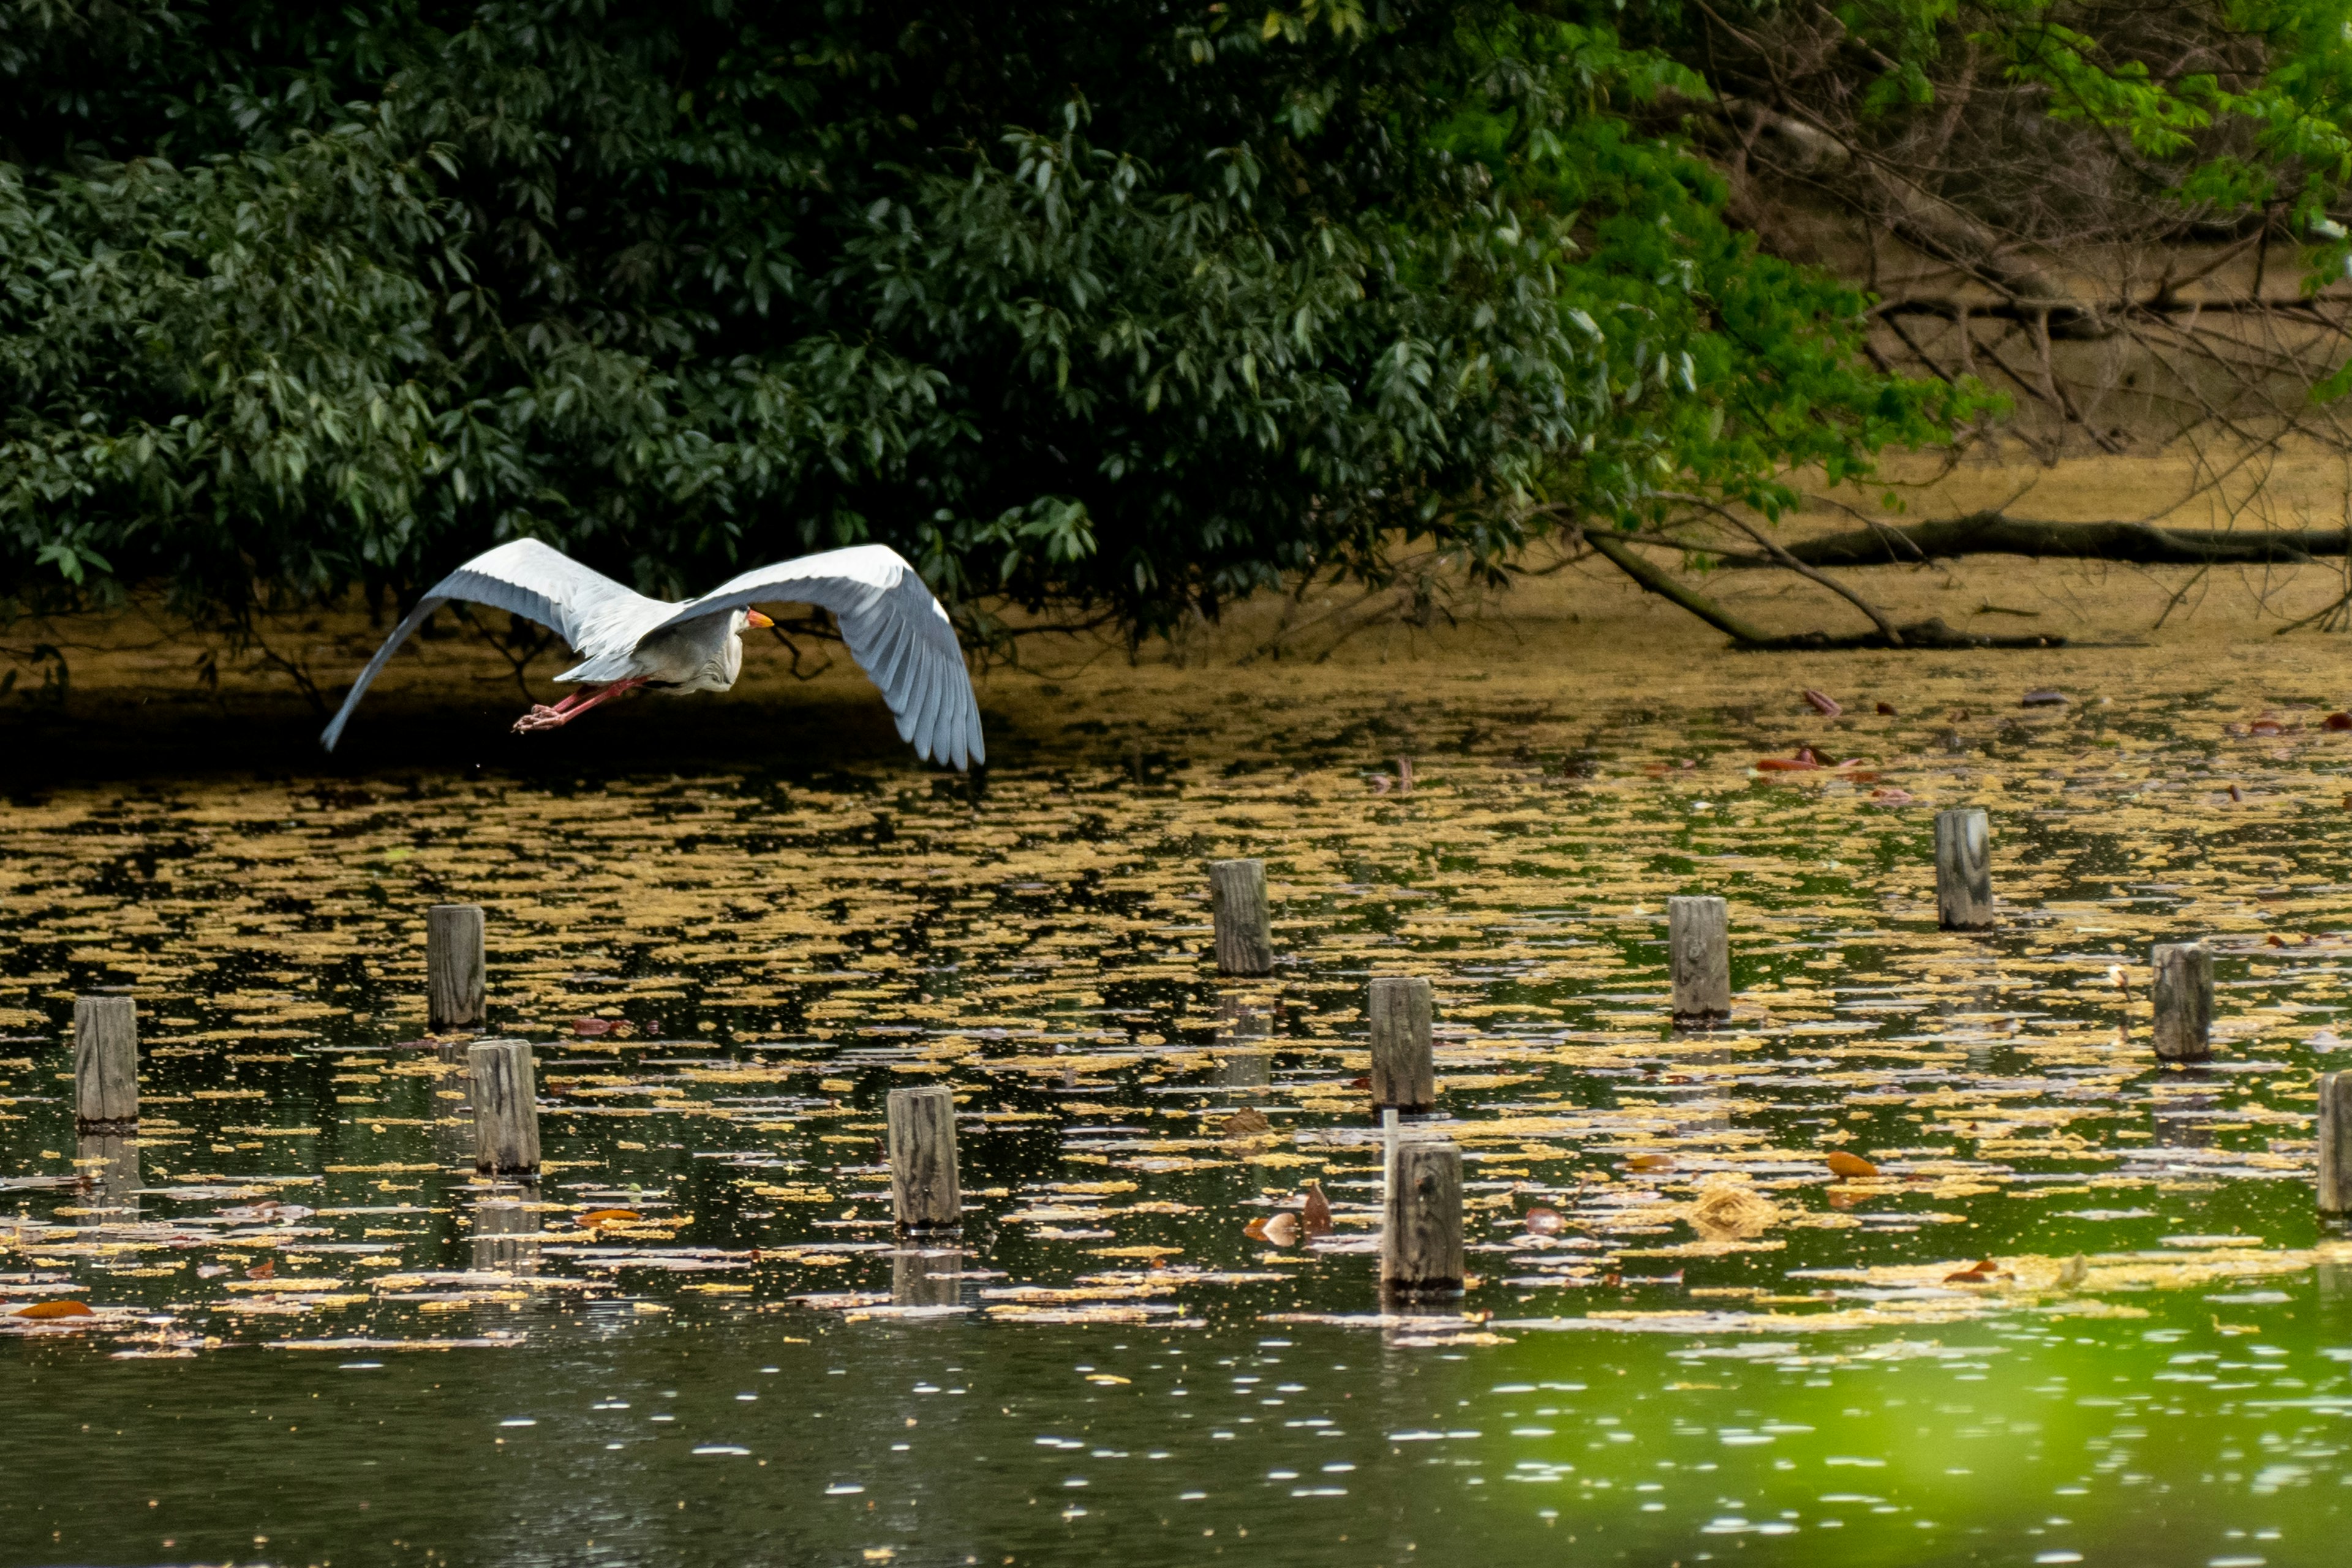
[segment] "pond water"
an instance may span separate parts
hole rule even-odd
[[[1471,688],[1412,701],[1377,686],[1188,702],[1097,695],[1001,735],[984,796],[908,771],[571,769],[18,790],[0,835],[0,1562],[985,1563],[1155,1562],[2307,1564],[2338,1561],[2352,1500],[2352,1240],[2313,1213],[2313,1075],[2352,1061],[2346,761],[2322,705],[2077,689],[2045,707],[1961,662],[1904,693],[1905,714],[1816,717],[1770,666],[1734,701]],[[1442,1130],[1465,1150],[1473,1282],[1457,1307],[1383,1314],[1375,1289],[1380,1141],[1365,1108],[1364,984],[1388,972],[1435,981]],[[535,1040],[548,1169],[533,1187],[475,1179],[463,1089],[423,1039],[422,911],[438,900],[488,907],[495,1033]],[[887,1090],[937,1080],[956,1089],[969,1224],[961,1247],[894,1242],[878,1141]],[[133,1145],[75,1145],[67,1026],[78,994],[139,999],[145,1118]],[[1731,900],[1736,1016],[1704,1035],[1665,1026],[1664,897],[1696,890]],[[2148,1048],[2147,944],[2200,937],[2218,952],[2215,1062],[2159,1070]],[[1221,979],[1207,958],[1206,858],[1265,856],[1283,961],[1265,980]],[[1988,806],[2002,924],[1985,937],[1936,930],[1929,849],[1935,808]],[[1299,1239],[1286,1217],[1311,1182],[1330,1200],[1332,1232]],[[1801,742],[1854,767],[1759,773]]]

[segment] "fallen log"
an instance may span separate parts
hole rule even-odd
[[[2106,561],[2149,565],[2294,564],[2322,557],[2345,555],[2352,542],[2352,530],[2244,530],[2171,529],[2147,523],[2116,521],[2069,523],[2013,518],[1995,510],[1949,519],[1904,525],[1882,525],[1784,544],[1789,556],[1817,568],[1912,563],[1978,554]],[[1779,564],[1766,556],[1724,556],[1726,568],[1747,569]]]
[[[1730,637],[1735,647],[1753,651],[1828,650],[1898,647],[1919,649],[2051,647],[2063,646],[2064,637],[2052,635],[2003,637],[1958,631],[1937,618],[1895,627],[1899,642],[1876,627],[1853,634],[1833,635],[1815,631],[1791,635],[1774,635],[1756,626],[1676,580],[1663,568],[1641,555],[1631,543],[1603,529],[1582,530],[1581,538],[1597,553],[1615,564],[1644,590],[1670,601]]]

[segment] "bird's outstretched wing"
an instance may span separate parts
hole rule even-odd
[[[665,602],[648,599],[535,540],[519,540],[485,552],[453,572],[429,591],[389,636],[353,684],[341,707],[321,736],[323,747],[331,752],[358,702],[394,653],[434,610],[454,599],[507,610],[551,628],[577,652],[591,654],[628,649],[645,626],[670,608]]]
[[[923,758],[963,769],[986,761],[978,706],[960,645],[947,614],[907,561],[885,545],[865,545],[828,552],[746,572],[708,594],[679,606],[645,636],[696,618],[762,603],[787,602],[816,605],[834,614],[853,658],[879,688],[897,721],[898,731]]]

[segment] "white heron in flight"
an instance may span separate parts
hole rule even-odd
[[[876,683],[895,716],[899,735],[923,758],[962,769],[986,761],[979,712],[960,645],[946,613],[908,563],[887,546],[864,544],[747,571],[700,598],[676,605],[641,595],[537,541],[520,539],[478,556],[439,582],[394,630],[363,670],[320,739],[331,752],[358,702],[393,654],[435,609],[454,599],[510,611],[551,629],[581,659],[555,679],[597,685],[551,706],[536,705],[512,726],[519,734],[559,728],[600,704],[640,687],[677,693],[730,689],[742,668],[741,631],[773,623],[750,605],[762,602],[807,603],[832,611],[853,658]]]

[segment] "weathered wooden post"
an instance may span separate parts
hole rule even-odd
[[[2155,1053],[2161,1061],[2194,1064],[2210,1059],[2210,1029],[2214,1007],[2214,987],[2211,952],[2200,943],[2158,943],[2152,948]]]
[[[1433,1034],[1433,993],[1430,979],[1416,977],[1373,977],[1368,989],[1368,1014],[1370,1054],[1370,1086],[1371,1110],[1376,1114],[1391,1110],[1410,1114],[1425,1114],[1434,1109]]]
[[[1265,866],[1261,858],[1213,861],[1209,865],[1216,963],[1221,972],[1234,974],[1260,975],[1271,972],[1274,961]]]
[[[2318,1080],[2317,1142],[2318,1155],[2317,1206],[2321,1214],[2334,1215],[2352,1215],[2352,1069],[2322,1074]]]
[[[74,1062],[77,1131],[84,1134],[134,1131],[139,1116],[137,1018],[135,1004],[131,997],[87,996],[76,1000],[74,1020]]]
[[[1465,1268],[1462,1152],[1451,1142],[1410,1140],[1397,1145],[1385,1207],[1381,1257],[1382,1290],[1391,1299],[1407,1300],[1459,1294],[1464,1288]]]
[[[887,1147],[895,1220],[900,1231],[919,1232],[961,1228],[961,1212],[952,1091],[944,1084],[891,1089],[887,1101]]]
[[[484,1174],[534,1175],[541,1166],[541,1146],[537,1116],[532,1051],[527,1040],[499,1040],[475,1044],[468,1052],[469,1097],[474,1117],[477,1172]]]
[[[428,909],[426,947],[429,1029],[435,1032],[481,1026],[486,1016],[485,915],[481,907],[465,905],[435,905]]]
[[[1982,808],[1969,807],[1940,811],[1935,820],[1935,846],[1939,924],[1943,930],[1989,930],[1995,924],[1990,866],[1989,817]]]
[[[1724,898],[1709,896],[1673,896],[1667,899],[1673,1019],[1676,1025],[1703,1026],[1729,1018],[1731,997],[1728,961],[1727,907]]]

